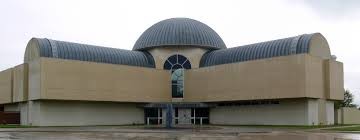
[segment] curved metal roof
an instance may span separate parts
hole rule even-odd
[[[134,46],[132,50],[143,50],[155,47],[164,46],[171,46],[175,45],[180,46],[189,46],[200,47],[210,49],[223,49],[227,47],[219,35],[211,28],[205,24],[196,20],[187,18],[171,18],[159,22],[153,25],[149,28],[139,37]]]
[[[103,63],[118,64],[134,66],[146,67],[150,67],[154,68],[155,66],[154,60],[150,53],[138,51],[133,51],[104,47],[67,42],[48,39],[32,38],[39,42],[40,57],[50,57],[54,58],[67,59],[85,61],[98,62]]]
[[[203,55],[200,62],[200,67],[203,67],[224,64],[233,63],[252,60],[267,58],[279,56],[283,56],[295,54],[308,53],[309,49],[310,40],[314,34],[305,34],[303,35],[270,41],[258,43],[242,46],[226,49],[218,50],[211,51]]]

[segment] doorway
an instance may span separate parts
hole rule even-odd
[[[145,114],[144,121],[147,125],[159,125],[163,124],[163,115],[162,108],[145,108],[144,111],[144,116]]]

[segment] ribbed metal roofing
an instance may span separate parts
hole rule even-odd
[[[267,58],[279,56],[283,56],[295,54],[308,53],[309,51],[309,45],[311,38],[314,34],[305,34],[303,35],[270,41],[253,44],[242,46],[226,49],[217,50],[211,51],[203,55],[200,62],[200,67],[203,67],[224,64],[233,63],[252,60]]]
[[[40,53],[40,57],[50,57],[55,58],[75,60],[95,62],[103,63],[118,64],[134,66],[146,67],[150,67],[154,68],[155,66],[154,60],[152,56],[147,52],[135,51],[126,50],[111,48],[89,45],[74,43],[69,42],[59,41],[48,39],[32,38],[38,41],[39,45]]]
[[[210,49],[223,49],[227,47],[219,35],[211,28],[205,24],[196,20],[191,19],[187,18],[170,18],[172,19],[167,19],[159,22],[153,25],[144,32],[139,38],[134,45],[133,50],[143,50],[155,47],[164,46],[175,46],[173,45],[182,46],[192,46],[205,48]]]

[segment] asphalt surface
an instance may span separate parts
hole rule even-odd
[[[309,130],[299,129],[273,128],[243,127],[234,127],[212,126],[192,128],[191,127],[185,128],[166,129],[157,127],[153,128],[137,126],[135,127],[113,126],[95,126],[91,127],[50,127],[28,128],[0,128],[0,140],[75,140],[130,140],[237,140],[241,139],[248,140],[337,140],[360,139],[360,133],[335,133],[330,131],[326,131],[318,129]]]

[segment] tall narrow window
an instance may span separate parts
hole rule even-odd
[[[191,64],[189,60],[185,57],[177,54],[169,57],[164,64],[164,69],[169,70],[171,70],[172,93],[172,97],[175,98],[183,98],[184,84],[184,69],[191,69]]]
[[[172,81],[172,97],[175,98],[183,98],[183,94],[184,84],[183,77],[184,69],[178,69],[173,72],[171,77]]]

